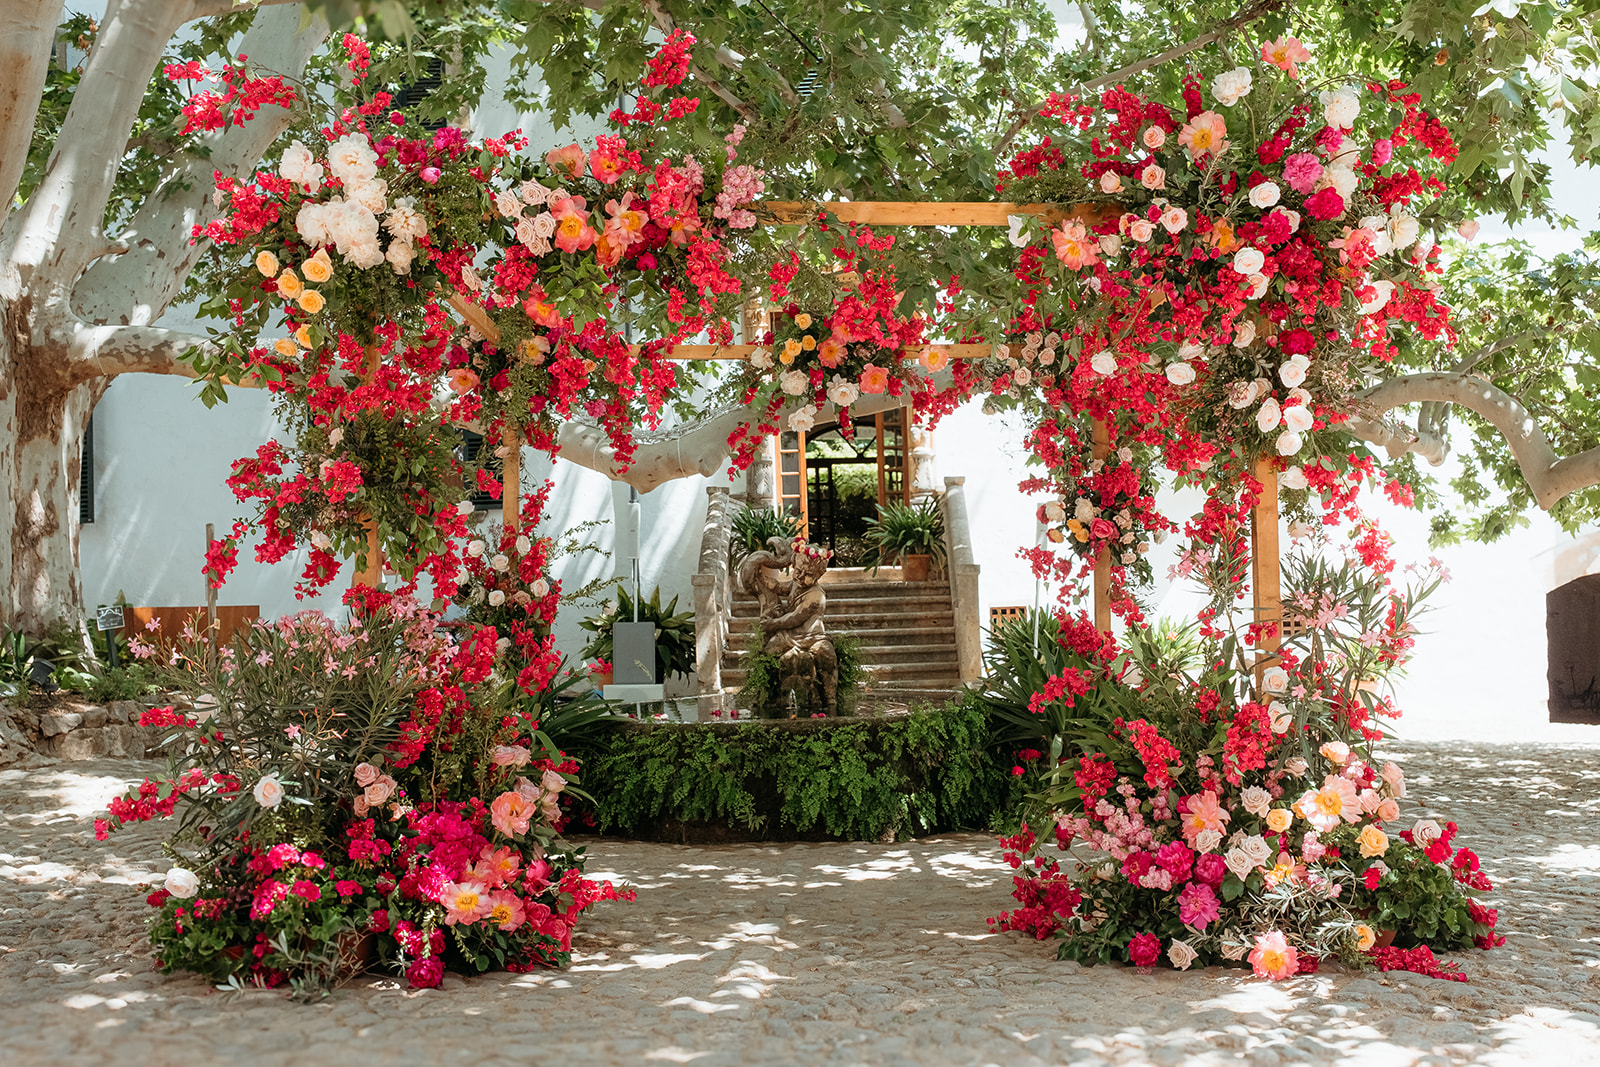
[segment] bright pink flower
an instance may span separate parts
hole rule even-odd
[[[429,956],[415,961],[407,968],[406,976],[412,988],[433,988],[440,984],[444,971],[443,963],[436,957]]]
[[[1202,931],[1220,916],[1220,907],[1213,889],[1209,885],[1199,882],[1189,882],[1179,895],[1179,916],[1181,921]]]
[[[1135,936],[1130,941],[1128,947],[1130,961],[1137,966],[1152,966],[1159,961],[1161,953],[1161,938],[1153,933],[1146,932]]]
[[[1306,211],[1314,218],[1325,221],[1337,218],[1345,211],[1345,203],[1341,195],[1330,185],[1306,198],[1305,205]]]
[[[502,891],[493,894],[489,900],[488,922],[506,932],[514,931],[525,922],[526,917],[523,900],[514,893]]]
[[[1284,163],[1284,179],[1291,188],[1304,195],[1310,194],[1322,176],[1324,168],[1320,160],[1312,153],[1296,153],[1287,157]]]
[[[1297,951],[1288,944],[1284,934],[1279,930],[1258,935],[1248,958],[1256,975],[1275,980],[1291,977],[1297,973],[1299,963]]]

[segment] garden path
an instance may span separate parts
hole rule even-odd
[[[1413,792],[1456,821],[1496,882],[1505,948],[1457,957],[1471,982],[1455,984],[1402,973],[1358,974],[1335,968],[1276,985],[1218,968],[1191,974],[1055,963],[1051,945],[987,932],[982,919],[1008,904],[1009,875],[991,838],[958,834],[899,844],[807,844],[686,847],[598,839],[591,843],[591,871],[625,876],[640,890],[637,903],[601,905],[581,927],[569,971],[447,979],[442,989],[407,992],[388,979],[364,978],[318,1006],[297,1006],[275,992],[222,995],[195,978],[154,973],[142,945],[143,895],[135,886],[161,870],[160,825],[133,826],[104,844],[93,841],[92,816],[122,784],[153,769],[137,761],[49,764],[0,774],[0,1064],[331,1063],[424,1062],[490,1064],[521,1062],[745,1064],[1326,1063],[1600,1063],[1600,746],[1395,745]]]

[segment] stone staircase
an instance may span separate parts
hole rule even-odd
[[[826,596],[825,623],[830,634],[849,634],[859,639],[861,657],[868,676],[868,692],[881,696],[913,691],[920,693],[954,693],[961,685],[950,587],[947,577],[925,582],[899,582],[895,568],[884,568],[877,579],[858,571],[833,571],[824,578],[822,588]],[[745,673],[740,661],[750,651],[758,618],[756,597],[735,590],[720,678],[725,691],[734,692],[743,684]]]

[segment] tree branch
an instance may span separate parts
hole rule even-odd
[[[1151,68],[1165,63],[1197,50],[1226,36],[1233,31],[1270,13],[1283,5],[1286,0],[1253,0],[1231,17],[1212,30],[1156,55],[1150,56],[1080,85],[1072,92],[1079,95],[1110,86]],[[1041,103],[1024,109],[992,147],[992,152],[997,158],[1006,150],[1017,135],[1040,111],[1045,105]]]
[[[1409,375],[1387,381],[1355,395],[1363,410],[1375,416],[1406,404],[1428,401],[1450,403],[1473,411],[1496,428],[1504,436],[1516,462],[1541,508],[1548,510],[1568,494],[1600,484],[1600,446],[1566,458],[1558,458],[1530,411],[1517,399],[1482,378],[1447,371]],[[1390,435],[1400,454],[1421,449],[1404,447],[1404,439]],[[1390,448],[1391,456],[1397,454],[1395,446]],[[1372,423],[1360,423],[1359,427],[1370,427]]]
[[[193,347],[210,348],[210,339],[203,335],[156,326],[98,325],[74,321],[64,325],[64,336],[57,338],[66,348],[73,378],[78,381],[129,373],[149,373],[196,377],[193,366],[178,359]]]
[[[62,0],[9,0],[0,6],[0,69],[5,71],[5,78],[0,80],[0,217],[12,203],[27,162],[28,151],[50,64],[51,48],[63,5]]]
[[[25,281],[41,271],[54,288],[70,286],[87,262],[88,253],[103,244],[101,224],[131,130],[141,108],[149,81],[172,35],[193,9],[193,0],[111,0],[41,182],[16,218],[1,256],[23,271]]]
[[[241,127],[232,126],[205,136],[210,155],[188,153],[128,222],[121,235],[129,251],[115,260],[102,260],[89,266],[73,288],[73,309],[80,317],[93,322],[147,324],[155,321],[177,296],[206,244],[189,245],[191,227],[212,217],[213,170],[235,176],[248,173],[287,127],[292,114],[286,109],[270,106]],[[251,66],[297,78],[328,33],[327,23],[320,17],[301,29],[301,7],[285,5],[260,12],[243,38],[239,50],[250,57]]]

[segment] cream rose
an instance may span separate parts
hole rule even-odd
[[[284,790],[275,772],[262,777],[256,782],[253,791],[254,799],[264,808],[276,808],[282,801],[284,796]]]
[[[1262,686],[1265,691],[1273,693],[1282,693],[1288,689],[1289,676],[1286,670],[1280,666],[1274,666],[1266,669],[1262,676]]]
[[[1118,364],[1115,355],[1108,350],[1102,350],[1094,355],[1091,360],[1091,367],[1097,373],[1103,376],[1109,376],[1117,372]]]
[[[1187,970],[1198,957],[1198,952],[1182,940],[1174,938],[1169,946],[1167,954],[1169,960],[1177,970]]]
[[[1170,383],[1176,386],[1182,386],[1190,384],[1194,381],[1196,376],[1193,368],[1188,362],[1181,362],[1167,365],[1165,374]]]
[[[1272,796],[1267,790],[1258,786],[1250,786],[1241,791],[1239,798],[1241,804],[1247,812],[1259,816],[1264,816],[1270,807]]]
[[[172,867],[166,874],[163,885],[167,892],[171,895],[178,898],[187,899],[195,896],[198,890],[198,879],[194,872],[180,867]]]
[[[1310,430],[1314,421],[1312,413],[1303,405],[1295,405],[1283,409],[1284,427],[1290,432],[1297,434],[1302,434]]]
[[[1261,210],[1266,210],[1277,205],[1281,198],[1281,189],[1275,182],[1265,181],[1253,187],[1250,191],[1248,199],[1251,205]]]

